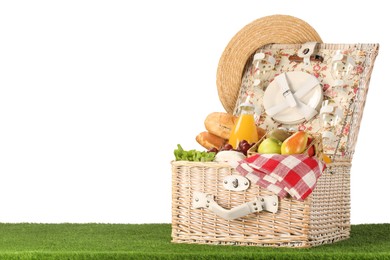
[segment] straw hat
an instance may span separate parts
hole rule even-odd
[[[217,72],[217,87],[220,100],[223,106],[228,113],[233,113],[240,87],[245,65],[250,57],[256,50],[265,45],[272,43],[284,43],[288,44],[297,43],[303,43],[312,41],[319,42],[323,42],[318,34],[309,24],[302,20],[288,15],[273,15],[261,18],[254,21],[242,28],[230,41],[224,51],[220,59]]]

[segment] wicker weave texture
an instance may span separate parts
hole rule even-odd
[[[316,188],[310,197],[311,197],[310,209],[310,230],[308,238],[310,246],[314,246],[331,243],[349,238],[350,234],[350,172],[351,164],[347,162],[331,163],[319,180]]]
[[[172,242],[179,243],[221,244],[265,246],[280,247],[309,247],[345,239],[349,237],[350,192],[349,163],[340,163],[329,166],[318,182],[317,187],[311,196],[303,202],[287,198],[280,200],[277,214],[262,212],[258,214],[251,214],[242,218],[229,221],[219,217],[207,210],[191,208],[192,194],[196,191],[213,194],[218,204],[227,209],[237,206],[254,199],[258,196],[272,195],[272,193],[252,183],[248,190],[241,192],[236,192],[225,190],[222,184],[223,178],[228,175],[237,174],[229,165],[220,163],[203,163],[178,161],[172,163]]]

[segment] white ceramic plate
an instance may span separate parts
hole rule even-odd
[[[291,91],[294,93],[311,77],[315,78],[319,83],[299,100],[314,109],[318,111],[321,105],[323,99],[323,95],[322,88],[319,81],[313,75],[303,72],[295,71],[297,72],[286,72],[286,77]],[[285,100],[283,93],[276,80],[274,79],[268,86],[264,94],[263,104],[265,109],[266,110],[274,106],[279,104]],[[273,115],[273,119],[278,122],[285,124],[298,124],[304,122],[305,120],[304,116],[294,107],[289,107],[274,116]]]

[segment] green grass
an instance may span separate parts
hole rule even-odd
[[[129,224],[0,224],[0,259],[363,259],[390,259],[390,224],[353,225],[350,239],[333,244],[307,249],[272,248],[201,245],[172,244],[170,235],[171,229],[169,224],[145,224],[141,225]]]

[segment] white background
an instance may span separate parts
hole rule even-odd
[[[381,47],[373,73],[352,170],[352,206],[351,219],[353,224],[390,222],[388,202],[390,181],[389,160],[389,129],[384,124],[388,122],[390,89],[388,81],[390,59],[388,29],[390,17],[384,1],[191,1],[0,1],[0,222],[93,222],[136,223],[171,222],[171,172],[170,165],[177,142],[187,149],[202,149],[195,141],[195,136],[203,130],[203,120],[210,112],[223,110],[218,98],[215,81],[218,61],[225,47],[236,32],[255,19],[271,14],[287,14],[301,18],[313,26],[327,43],[380,43]]]

